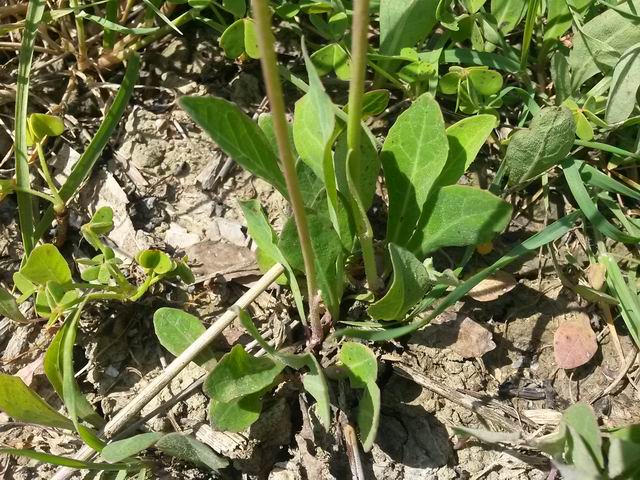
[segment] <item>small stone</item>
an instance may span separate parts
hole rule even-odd
[[[188,230],[176,223],[171,223],[164,237],[164,242],[176,249],[185,249],[196,244],[201,241],[199,235],[188,231]]]

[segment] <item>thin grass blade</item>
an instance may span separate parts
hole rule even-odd
[[[21,234],[26,258],[31,252],[35,243],[34,238],[33,197],[27,192],[30,188],[30,180],[27,147],[27,114],[30,73],[37,30],[46,6],[44,0],[34,0],[29,2],[23,38],[19,56],[18,78],[16,94],[15,115],[15,135],[16,177],[17,187],[21,190],[17,194]]]

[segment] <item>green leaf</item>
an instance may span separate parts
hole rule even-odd
[[[364,93],[363,98],[362,114],[364,119],[374,116],[380,115],[387,108],[390,98],[390,94],[389,90],[383,89],[378,89],[376,90],[371,90]],[[345,105],[345,112],[348,112],[348,110]]]
[[[151,432],[135,435],[128,438],[110,443],[101,451],[101,457],[105,459],[107,462],[114,463],[122,461],[137,454],[142,451],[147,449],[154,445],[165,434],[156,432]]]
[[[615,67],[613,73],[609,96],[607,102],[605,119],[608,123],[613,124],[625,121],[630,116],[637,104],[636,95],[640,86],[640,44],[630,48],[623,53]]]
[[[314,172],[324,182],[329,209],[328,214],[334,227],[345,243],[346,239],[342,234],[338,220],[338,212],[339,208],[337,191],[336,178],[332,153],[332,146],[335,139],[335,119],[334,106],[330,98],[326,93],[303,41],[302,50],[309,78],[309,86],[308,93],[296,103],[295,114],[293,124],[293,134],[296,148],[301,158]]]
[[[232,23],[222,34],[219,41],[221,46],[224,50],[227,57],[232,58],[237,58],[245,53],[250,57],[256,59],[260,56],[257,44],[255,28],[253,20],[246,18],[241,18]]]
[[[410,251],[419,252],[418,257],[443,247],[476,245],[490,241],[497,235],[503,232],[509,223],[511,218],[512,208],[510,204],[487,191],[468,186],[452,185],[439,189],[429,204],[424,216],[410,243]]]
[[[345,342],[340,349],[339,359],[347,368],[351,386],[355,388],[364,388],[370,383],[375,383],[377,379],[378,369],[377,360],[373,352],[366,346],[360,343],[352,342]]]
[[[633,189],[610,177],[596,168],[583,161],[572,159],[578,166],[582,180],[589,185],[605,190],[609,192],[624,195],[634,199],[640,201],[640,191]]]
[[[450,71],[443,76],[442,77],[438,85],[442,93],[446,95],[454,95],[458,93],[459,84],[461,80],[461,76],[459,71]]]
[[[8,292],[4,288],[0,287],[0,316],[4,316],[13,321],[19,323],[29,323],[29,322],[20,311],[17,303],[14,297]]]
[[[449,185],[456,184],[461,177],[475,159],[478,153],[491,133],[496,123],[495,117],[491,115],[482,114],[463,119],[447,128],[446,131],[449,147],[448,157],[445,165],[437,181],[438,187]]]
[[[609,439],[608,462],[608,474],[610,478],[637,478],[640,471],[640,444],[614,437]]]
[[[142,251],[138,254],[136,260],[140,266],[159,275],[167,274],[175,268],[175,265],[171,258],[165,253],[159,250],[151,249]]]
[[[535,115],[528,129],[520,130],[513,134],[508,146],[505,159],[509,173],[509,185],[515,185],[524,183],[563,161],[570,151],[574,141],[576,127],[570,109],[563,107],[549,107],[543,109]]]
[[[278,238],[268,221],[258,201],[256,200],[240,201],[240,206],[247,222],[248,230],[250,236],[256,243],[261,252],[269,258],[274,263],[280,263],[285,267],[298,312],[301,318],[306,318],[305,313],[302,294],[298,281],[292,268],[278,246]]]
[[[27,449],[0,448],[0,454],[11,455],[33,459],[38,461],[80,470],[81,469],[109,471],[117,471],[136,468],[134,464],[119,464],[97,463],[87,462],[71,458],[54,455]]]
[[[571,97],[572,89],[570,67],[566,55],[559,51],[556,51],[551,58],[550,71],[556,94],[556,104],[561,104],[567,99]]]
[[[71,322],[65,322],[62,327],[56,334],[46,351],[44,359],[44,371],[49,381],[60,398],[64,399],[63,374],[63,367],[62,363],[63,359],[62,350],[62,346],[66,333],[69,329]],[[104,419],[95,411],[89,401],[76,388],[74,391],[76,395],[75,403],[78,416],[91,423],[94,427],[99,428],[103,427],[105,423]]]
[[[93,215],[90,221],[86,226],[92,230],[95,234],[100,235],[106,235],[112,230],[114,226],[113,219],[113,211],[111,207],[107,206],[103,206],[96,211]]]
[[[572,16],[567,3],[567,0],[548,0],[547,3],[548,10],[547,17],[547,21],[543,37],[545,41],[557,40],[569,29],[572,23]]]
[[[56,247],[51,244],[44,244],[35,248],[24,265],[20,270],[20,274],[29,281],[37,285],[46,285],[47,282],[53,281],[63,285],[70,282],[72,279],[71,272],[67,263]]]
[[[312,170],[318,178],[325,179],[324,166],[326,156],[331,156],[331,143],[334,137],[335,116],[332,102],[324,90],[310,88],[309,92],[296,102],[293,124],[293,136],[296,149],[301,158]]]
[[[214,97],[182,97],[179,101],[180,105],[199,126],[218,144],[223,151],[250,172],[275,186],[286,198],[287,194],[285,182],[277,158],[266,137],[257,125],[234,104],[226,100]]]
[[[498,93],[501,89],[503,85],[503,79],[501,74],[495,70],[481,69],[472,68],[468,70],[468,77],[475,90],[482,95],[489,96]]]
[[[288,366],[297,370],[307,367],[309,371],[303,375],[303,386],[308,393],[313,396],[317,403],[317,414],[325,429],[329,430],[331,421],[329,392],[327,383],[321,367],[313,353],[308,353],[297,355],[278,352],[270,345],[266,341],[259,332],[248,313],[242,309],[238,309],[238,314],[242,324],[265,351],[270,355],[275,356]]]
[[[401,49],[407,47],[413,47],[419,42],[423,40],[436,24],[435,12],[439,0],[381,0],[379,13],[380,27],[380,52],[386,55],[394,55],[400,53]]]
[[[371,305],[367,311],[374,320],[394,320],[399,321],[403,320],[406,314],[425,294],[430,283],[428,274],[424,265],[409,251],[390,242],[389,247],[391,261],[393,266],[393,280],[390,287],[385,296]]]
[[[161,438],[155,445],[158,449],[167,454],[196,465],[207,467],[215,471],[224,468],[228,466],[228,461],[218,455],[209,447],[189,436],[177,433],[170,433]]]
[[[378,430],[380,411],[380,392],[376,383],[378,367],[375,355],[367,346],[353,342],[344,342],[339,353],[339,358],[346,369],[352,388],[360,388],[365,390],[358,406],[357,418],[363,450],[367,453],[372,447]]]
[[[468,48],[455,48],[444,50],[442,54],[442,62],[446,64],[458,64],[469,65],[486,66],[494,69],[501,70],[512,73],[517,73],[519,70],[519,63],[511,58],[501,55],[489,52],[477,52]]]
[[[242,17],[245,15],[247,7],[246,4],[246,0],[223,0],[222,5],[224,9],[232,13],[236,18]]]
[[[161,344],[173,355],[178,356],[202,335],[206,332],[206,329],[200,320],[196,317],[179,309],[164,307],[157,310],[154,314],[154,326],[155,332]],[[209,345],[204,350],[195,357],[193,361],[200,366],[209,370],[215,366],[216,362],[216,354]]]
[[[362,445],[365,452],[369,452],[373,446],[378,430],[380,418],[380,411],[381,399],[380,390],[376,383],[373,382],[368,384],[365,389],[358,405],[357,420]]]
[[[29,115],[27,129],[28,127],[28,135],[32,138],[30,144],[36,143],[42,141],[43,138],[47,136],[53,137],[61,135],[64,131],[64,123],[60,118],[52,115],[36,113]]]
[[[301,161],[298,161],[296,165],[296,173],[298,177],[304,205],[307,206],[312,206],[317,200],[320,194],[324,190],[324,186],[322,180],[318,178],[308,165]]]
[[[56,411],[34,392],[18,377],[0,373],[0,409],[17,421],[70,430],[74,428],[73,422]]]
[[[209,406],[209,414],[212,424],[221,431],[240,432],[249,427],[259,419],[262,408],[262,398],[265,393],[261,391],[257,393],[234,399],[228,402],[222,402],[212,399]]]
[[[333,317],[338,318],[344,282],[342,271],[343,247],[340,239],[326,213],[322,210],[314,209],[307,209],[307,217],[314,257],[317,284],[320,289],[325,304]],[[304,264],[294,219],[290,219],[283,228],[278,246],[293,269],[304,272]],[[326,202],[321,201],[319,207],[326,208]]]
[[[216,401],[225,403],[235,399],[241,398],[261,391],[273,384],[285,366],[281,361],[263,357],[254,357],[248,354],[241,345],[237,345],[221,359],[206,380],[204,386],[205,392]]]
[[[371,207],[375,195],[377,180],[380,174],[380,170],[381,164],[379,156],[373,141],[363,128],[361,134],[360,152],[359,161],[357,166],[359,171],[352,174],[356,187],[359,198],[365,211]],[[340,135],[337,140],[334,158],[336,175],[338,190],[347,198],[350,196],[347,177],[347,156],[348,150],[347,133],[345,129]]]
[[[487,0],[463,0],[463,3],[466,9],[470,14],[474,14],[475,13],[485,4]]]
[[[426,200],[437,178],[446,163],[449,146],[439,105],[430,94],[423,94],[406,111],[401,114],[391,128],[383,146],[381,158],[387,184],[389,199],[389,220],[387,230],[387,240],[402,246],[406,245],[419,219]]]
[[[597,461],[600,467],[604,467],[604,460],[602,452],[602,439],[598,425],[593,410],[587,405],[583,403],[576,403],[563,412],[562,422],[569,427],[583,439],[592,454]]]
[[[325,46],[315,52],[310,56],[318,72],[318,75],[323,76],[334,71],[338,78],[346,81],[350,79],[350,59],[346,51],[338,43],[332,43]]]
[[[75,378],[75,372],[73,362],[73,351],[75,344],[78,325],[84,304],[81,304],[67,322],[69,324],[61,342],[59,355],[62,373],[62,380],[63,400],[71,421],[85,444],[97,451],[101,451],[105,444],[94,432],[83,425],[78,421],[82,413],[85,413],[84,408],[88,407],[89,412],[88,416],[98,416],[93,410],[88,402],[81,392]]]
[[[615,55],[620,56],[624,51],[640,42],[640,30],[638,21],[632,21],[619,12],[609,9],[587,22],[582,28],[574,32],[573,45],[570,55],[570,62],[572,73],[572,87],[577,90],[583,83],[600,71],[603,61],[607,63],[606,68],[613,67],[610,61],[615,61]],[[640,7],[640,0],[631,0],[620,5],[620,9],[626,12],[637,11]]]
[[[334,39],[338,39],[343,37],[349,25],[349,19],[348,15],[344,12],[337,12],[329,17],[328,22],[329,29]]]
[[[516,28],[523,18],[527,7],[527,2],[523,2],[522,0],[491,0],[491,12],[495,18],[498,27],[503,34],[507,34]]]

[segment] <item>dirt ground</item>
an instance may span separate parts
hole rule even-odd
[[[188,291],[166,283],[134,305],[108,304],[92,306],[83,320],[75,355],[81,388],[102,415],[112,416],[172,360],[153,335],[152,314],[159,306],[184,306],[208,324],[240,295],[259,275],[237,199],[258,197],[278,230],[289,215],[285,200],[267,184],[234,167],[220,180],[215,180],[228,160],[176,105],[177,96],[188,94],[213,94],[233,100],[253,115],[263,100],[257,63],[235,64],[222,59],[218,46],[198,32],[184,39],[176,38],[145,54],[141,82],[125,118],[76,205],[72,225],[79,226],[101,204],[114,206],[116,229],[110,237],[121,256],[131,259],[139,249],[154,246],[177,255],[187,253],[198,279]],[[579,400],[592,401],[604,425],[620,425],[640,420],[640,397],[636,385],[639,370],[633,364],[617,389],[598,399],[622,368],[598,308],[584,303],[563,287],[545,251],[507,269],[517,280],[516,288],[491,303],[466,299],[421,332],[379,348],[382,414],[378,439],[371,453],[362,457],[368,478],[383,480],[418,479],[548,479],[552,468],[547,458],[524,449],[495,449],[473,442],[459,443],[451,427],[459,425],[480,428],[492,425],[464,405],[465,399],[496,412],[527,435],[552,430],[560,411]],[[242,474],[275,480],[328,478],[343,479],[350,475],[342,438],[338,431],[324,432],[314,426],[312,409],[293,390],[278,389],[259,422],[240,435],[215,432],[208,424],[206,395],[196,388],[175,405],[140,427],[147,430],[193,432],[198,438],[233,461],[227,477],[239,479]],[[27,327],[0,321],[1,371],[19,375],[55,407],[61,407],[42,372],[43,353],[54,332],[40,324]],[[569,374],[555,366],[552,336],[560,323],[575,316],[586,316],[599,336],[600,347],[594,360]],[[65,175],[87,137],[95,127],[104,90],[81,82],[77,93],[69,100],[67,113],[83,128],[69,133],[54,148],[57,154],[56,175]],[[41,448],[57,455],[74,455],[81,443],[60,431],[17,424],[0,414],[0,444],[18,448]],[[297,341],[303,336],[300,327],[291,327],[292,302],[286,290],[275,288],[262,294],[251,310],[261,327],[282,345]],[[21,260],[13,199],[0,202],[0,278],[6,286]],[[463,358],[454,348],[457,330],[446,324],[459,314],[476,320],[496,346],[480,358]],[[477,260],[477,269],[541,226],[539,207],[524,211],[488,257]],[[1,478],[22,480],[52,477],[52,467],[3,457],[0,461]],[[191,365],[142,411],[145,415],[180,394],[203,375],[201,368]],[[158,478],[206,479],[212,474],[158,457]],[[397,364],[408,366],[451,393],[449,399],[398,374]],[[233,325],[216,346],[222,351],[234,342],[249,342],[240,325]],[[35,83],[33,93],[56,103],[63,93],[51,82]],[[561,253],[581,256],[581,239],[573,232]],[[83,245],[76,237],[67,242],[66,255],[81,256]],[[618,326],[626,353],[635,350],[622,324]],[[48,75],[64,77],[63,65],[54,65]],[[485,151],[477,163],[491,167]],[[468,181],[472,182],[482,177],[482,170]],[[9,149],[9,143],[0,141],[1,149]],[[377,124],[383,129],[388,117]]]

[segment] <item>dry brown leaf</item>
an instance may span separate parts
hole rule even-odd
[[[453,351],[464,358],[477,358],[494,349],[496,345],[492,338],[492,334],[488,329],[466,316],[460,314],[454,322],[458,325],[451,325],[452,328],[457,327],[457,339],[450,347]]]
[[[554,354],[557,366],[564,369],[571,369],[579,367],[588,362],[594,355],[598,348],[596,336],[591,326],[589,318],[586,314],[577,314],[573,318],[563,321],[554,334]]]
[[[591,287],[596,290],[601,290],[604,285],[606,272],[606,268],[603,264],[597,263],[593,263],[587,268],[586,273],[588,282]]]
[[[483,302],[489,302],[497,299],[504,294],[512,290],[518,284],[514,276],[504,271],[497,271],[491,276],[479,283],[469,291],[469,296],[478,301]]]

